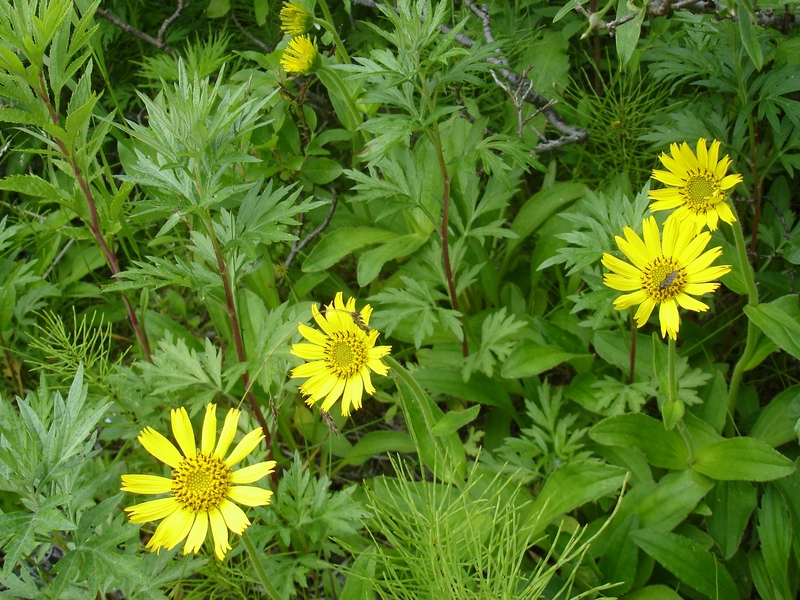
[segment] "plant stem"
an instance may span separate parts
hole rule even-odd
[[[202,211],[201,217],[208,233],[216,256],[218,269],[222,282],[226,300],[225,310],[229,318],[238,360],[242,363],[246,362],[246,355],[244,347],[232,288],[228,275],[227,266],[213,228],[213,223],[207,211]],[[271,448],[271,435],[267,422],[251,388],[249,375],[245,369],[241,376],[252,412],[262,429],[267,447]]]
[[[62,140],[53,137],[60,151],[72,170],[79,187],[88,205],[91,221],[89,228],[101,250],[112,272],[114,279],[118,279],[120,269],[115,251],[107,244],[101,230],[96,204],[88,182],[79,168],[75,155],[66,146]],[[146,333],[139,321],[128,297],[123,292],[121,295],[129,320],[141,347],[143,355],[148,362],[152,362],[151,353]],[[43,73],[40,68],[39,75],[39,88],[29,81],[28,83],[47,109],[54,125],[59,126],[60,120],[58,112],[50,101]]]
[[[452,306],[455,311],[459,310],[454,278],[449,255],[448,228],[450,197],[450,185],[451,181],[444,158],[438,122],[434,121],[432,125],[432,136],[437,155],[439,167],[443,178],[443,198],[442,221],[440,235],[444,267]],[[468,357],[468,349],[465,329],[462,319],[462,357]]]
[[[274,600],[281,600],[281,596],[270,581],[268,576],[265,571],[260,559],[259,555],[252,541],[249,536],[249,531],[245,530],[241,536],[242,541],[250,557],[254,569],[268,597]]]
[[[752,358],[759,335],[759,331],[752,321],[748,318],[747,337],[745,347],[739,360],[735,366],[731,376],[728,393],[728,410],[729,416],[732,420],[738,398],[738,393],[745,369]],[[758,291],[755,283],[753,270],[747,258],[746,246],[740,221],[737,219],[732,226],[740,268],[748,293],[748,306],[755,306],[759,305]]]
[[[331,34],[340,56],[344,63],[350,64],[351,60],[346,50],[340,37],[333,24],[332,18],[327,6],[323,0],[320,0],[320,5],[325,15],[325,19],[314,18],[314,22],[322,27]]]

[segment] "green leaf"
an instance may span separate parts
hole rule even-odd
[[[530,518],[535,521],[532,535],[541,532],[556,517],[609,494],[620,488],[627,478],[627,470],[614,466],[588,461],[576,461],[559,467],[551,473],[529,511]]]
[[[269,13],[270,3],[262,0],[254,0],[254,7],[255,17],[257,25],[262,26],[266,23],[266,19]]]
[[[790,408],[795,401],[800,402],[800,385],[794,385],[781,392],[770,401],[760,412],[755,424],[749,433],[750,437],[756,438],[774,447],[779,446],[795,439],[794,424],[796,419],[790,413]]]
[[[599,565],[605,581],[621,583],[613,588],[614,594],[625,594],[633,585],[636,572],[638,553],[638,549],[629,534],[639,528],[639,515],[633,514],[626,519],[615,531],[603,548],[603,553]]]
[[[641,26],[646,13],[646,8],[637,8],[638,12],[635,18],[617,27],[615,34],[616,46],[617,51],[620,61],[620,66],[626,66],[632,57],[637,45],[641,31]],[[617,19],[627,16],[635,12],[628,0],[618,0],[616,15]]]
[[[512,351],[503,365],[501,372],[502,376],[509,379],[535,376],[544,372],[572,359],[591,357],[587,354],[575,354],[567,352],[559,347],[550,345],[542,345],[529,340],[523,340]]]
[[[230,0],[210,0],[207,8],[205,12],[207,17],[212,19],[221,17],[227,14],[230,9]]]
[[[794,596],[789,590],[787,576],[792,540],[792,524],[787,508],[777,488],[773,485],[768,485],[762,497],[759,515],[758,536],[765,563],[765,567],[773,586],[781,598],[790,598]]]
[[[720,600],[728,600],[740,597],[736,585],[726,568],[718,562],[715,556],[690,539],[673,533],[648,530],[640,530],[630,533],[635,543],[664,567],[685,583],[708,597]]]
[[[378,247],[364,252],[360,258],[357,269],[357,279],[360,286],[365,287],[378,276],[384,264],[390,260],[407,257],[422,246],[428,239],[427,235],[410,234],[392,239]]]
[[[315,184],[322,185],[329,183],[339,177],[342,172],[342,167],[336,162],[328,158],[320,157],[314,157],[305,161],[302,168],[302,174]]]
[[[392,240],[398,237],[396,233],[381,229],[365,227],[352,228],[348,227],[336,230],[324,237],[312,250],[304,262],[302,268],[302,272],[314,272],[326,270],[351,253],[363,247]]]
[[[787,295],[768,303],[751,306],[745,306],[744,310],[747,315],[776,345],[800,360],[800,307],[797,295]]]
[[[696,452],[695,461],[692,465],[692,469],[714,479],[723,480],[768,481],[781,478],[791,474],[795,469],[794,464],[787,458],[760,440],[747,437],[739,437],[730,439],[701,448]]]
[[[676,431],[667,431],[661,422],[643,414],[624,414],[605,419],[592,428],[589,433],[590,437],[599,443],[606,445],[638,448],[644,453],[649,463],[655,466],[675,470],[686,469],[688,456],[685,442]]]
[[[466,456],[459,436],[455,433],[435,437],[432,432],[434,427],[445,415],[442,411],[407,370],[391,356],[385,356],[384,360],[398,380],[398,397],[405,416],[408,428],[420,457],[439,479],[445,482],[450,482],[463,479],[466,472]]]
[[[539,191],[528,199],[518,211],[509,229],[520,237],[508,240],[503,261],[504,266],[516,255],[516,250],[528,236],[534,233],[546,220],[559,211],[563,210],[584,194],[586,186],[576,183],[557,183],[552,186]]]
[[[381,456],[389,452],[406,453],[414,452],[416,448],[412,439],[407,433],[398,431],[382,431],[371,431],[358,440],[343,461],[344,465],[361,465],[373,456]]]
[[[712,536],[720,548],[725,559],[729,559],[738,551],[742,536],[756,505],[756,491],[753,485],[748,482],[734,481],[719,481],[705,500],[713,513],[705,518],[708,533]]]
[[[450,411],[443,416],[434,426],[430,432],[435,436],[440,436],[452,434],[465,425],[473,421],[478,415],[480,411],[480,406],[476,405],[468,409],[460,412],[454,411]]]
[[[464,381],[460,373],[442,368],[425,368],[415,371],[414,375],[416,380],[425,388],[437,394],[442,394],[476,403],[500,408],[513,418],[519,422],[519,414],[511,401],[507,391],[496,382],[480,373],[473,374],[468,383]]]
[[[760,71],[763,65],[763,55],[757,37],[757,31],[753,24],[755,18],[754,9],[749,0],[738,0],[737,5],[738,21],[741,40],[749,56],[757,70]]]
[[[647,482],[634,486],[624,497],[618,518],[624,519],[633,514],[638,514],[641,528],[663,531],[672,530],[684,521],[714,485],[710,479],[688,470],[667,474],[657,483]]]
[[[683,600],[682,596],[672,589],[663,585],[651,585],[639,589],[624,596],[625,600]]]
[[[25,194],[36,197],[45,198],[55,201],[60,200],[68,203],[71,199],[68,194],[36,175],[13,175],[0,180],[0,189]]]

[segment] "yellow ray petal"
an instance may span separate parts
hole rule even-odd
[[[234,534],[241,535],[250,524],[250,522],[245,513],[235,504],[227,499],[223,499],[218,508],[224,519],[226,525]]]
[[[331,390],[326,397],[321,407],[323,411],[329,412],[329,410],[341,396],[344,390],[346,381],[342,379],[337,379]]]
[[[180,408],[171,410],[170,415],[173,434],[178,444],[184,455],[189,458],[196,456],[195,438],[191,422],[185,408],[181,407]]]
[[[147,495],[155,494],[168,493],[171,491],[173,483],[172,479],[154,475],[142,474],[126,474],[121,477],[123,485],[121,491]]]
[[[229,491],[228,496],[230,499],[243,505],[252,507],[269,505],[273,492],[269,490],[264,489],[253,486],[232,486]]]
[[[130,522],[135,524],[158,520],[168,516],[180,508],[180,506],[174,498],[170,497],[143,502],[136,505],[125,508],[125,512],[128,513]]]
[[[207,405],[202,427],[201,446],[201,452],[206,455],[209,455],[213,451],[216,440],[217,419],[216,416],[216,405],[212,403]]]
[[[317,330],[302,323],[298,325],[298,329],[302,336],[313,344],[322,347],[326,345],[328,338],[323,334]]]
[[[646,297],[639,306],[634,316],[634,318],[637,323],[637,327],[642,327],[648,320],[656,303],[651,297]]]
[[[209,523],[211,527],[216,557],[220,560],[223,560],[227,551],[231,549],[228,539],[228,531],[223,516],[217,508],[209,510]]]
[[[672,299],[661,303],[659,309],[659,319],[661,326],[661,334],[663,338],[668,333],[673,340],[677,338],[677,333],[679,329],[680,319],[677,307],[677,303]]]
[[[321,360],[325,358],[325,348],[322,346],[314,344],[302,343],[296,343],[291,346],[290,354],[306,360]]]
[[[230,409],[227,414],[224,422],[221,434],[213,454],[218,458],[222,459],[226,453],[235,436],[238,427],[238,423],[241,413],[238,409]]]
[[[192,553],[196,554],[202,546],[207,534],[209,522],[208,513],[203,511],[196,513],[195,521],[187,537],[183,550],[184,554]]]
[[[234,484],[245,484],[252,483],[259,480],[273,472],[276,465],[276,461],[263,461],[232,472],[230,475],[230,481]]]
[[[157,459],[173,468],[177,468],[183,459],[183,457],[174,445],[164,436],[150,427],[147,427],[140,432],[138,440],[147,451]]]
[[[624,278],[636,281],[641,281],[641,270],[626,262],[608,253],[604,253],[601,261],[604,266]]]
[[[632,306],[640,304],[649,298],[646,292],[641,289],[630,294],[620,296],[614,300],[614,305],[617,310],[623,310],[631,307]]]
[[[657,222],[654,217],[649,217],[643,221],[642,227],[643,229],[643,239],[648,252],[648,258],[652,259],[658,256],[662,256],[661,244],[660,239],[660,234]]]
[[[259,428],[251,431],[244,436],[233,450],[228,458],[224,461],[227,466],[231,467],[239,462],[252,452],[265,437],[263,431]]]
[[[675,297],[675,301],[683,308],[687,310],[691,310],[697,312],[703,312],[707,311],[709,307],[704,303],[699,301],[684,293],[680,293]]]
[[[291,370],[291,378],[306,377],[313,377],[322,374],[328,374],[327,362],[323,361],[313,361],[315,362],[306,363],[299,365]]]

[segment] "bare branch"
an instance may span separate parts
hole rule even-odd
[[[174,13],[162,23],[158,33],[157,39],[160,43],[164,44],[167,31],[169,27],[174,21],[178,19],[183,10],[185,6],[183,0],[178,0],[178,5]]]
[[[272,49],[263,42],[252,35],[241,25],[233,11],[231,11],[231,16],[234,23],[237,27],[245,36],[249,40],[260,48],[266,53],[272,52]]]
[[[95,14],[100,17],[105,19],[126,32],[143,41],[156,47],[170,55],[173,53],[173,49],[164,42],[163,38],[166,33],[166,29],[177,17],[182,9],[182,0],[179,0],[179,10],[164,22],[159,32],[159,38],[155,38],[139,30],[110,13],[106,10],[98,7]]]
[[[329,210],[325,218],[321,224],[301,240],[293,243],[290,253],[284,263],[284,268],[289,268],[297,255],[305,246],[328,227],[333,216],[338,200],[338,195],[334,189],[331,189],[332,198]]]

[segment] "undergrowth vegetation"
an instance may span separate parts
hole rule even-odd
[[[634,600],[796,598],[800,584],[800,307],[796,279],[800,256],[800,48],[798,2],[592,2],[396,0],[160,3],[131,0],[0,0],[0,597],[37,599],[234,598],[419,599],[622,598]]]

